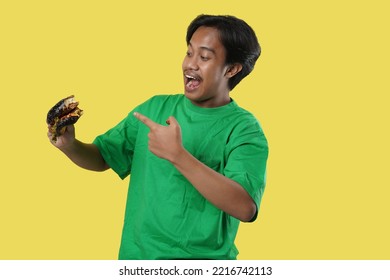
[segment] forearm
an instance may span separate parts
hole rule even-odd
[[[82,168],[94,171],[103,171],[108,169],[109,167],[101,155],[101,154],[96,145],[92,144],[88,144],[81,142],[75,139],[72,144],[64,148],[59,148],[67,157],[77,165]]]
[[[194,157],[187,151],[183,149],[174,160],[171,161],[172,163],[207,200],[218,208],[232,216],[242,221],[250,221],[256,213],[256,206],[251,197],[241,185],[217,172],[205,165]]]
[[[134,113],[134,116],[149,127],[150,131],[148,135],[149,140],[148,145],[150,151],[157,156],[171,162],[188,180],[207,200],[218,208],[230,215],[242,221],[250,221],[256,213],[256,205],[250,196],[243,187],[236,182],[222,175],[205,165],[194,157],[182,146],[181,129],[177,121],[173,116],[169,117],[167,121],[168,126],[159,125],[140,113]]]

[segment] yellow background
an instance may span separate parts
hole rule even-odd
[[[78,138],[87,142],[117,123],[136,105],[155,94],[182,92],[181,62],[186,50],[185,31],[190,21],[200,13],[233,14],[246,20],[255,30],[262,46],[262,54],[253,73],[232,92],[232,97],[242,106],[253,112],[260,120],[268,138],[270,150],[268,180],[259,218],[254,224],[242,224],[237,239],[241,259],[390,259],[390,227],[389,132],[389,6],[385,0],[359,1],[208,1],[1,1],[0,10],[1,175],[0,180],[0,259],[116,259],[120,240],[128,180],[121,181],[113,172],[95,173],[79,169],[47,141],[45,119],[47,110],[60,99],[74,93],[85,113],[77,125]]]

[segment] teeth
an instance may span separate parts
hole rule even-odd
[[[189,75],[185,75],[187,78],[192,79],[197,79],[194,77]]]

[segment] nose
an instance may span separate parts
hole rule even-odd
[[[198,64],[196,59],[194,55],[186,55],[183,61],[183,65],[182,65],[184,70],[198,70]]]

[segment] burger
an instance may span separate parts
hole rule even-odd
[[[52,136],[52,140],[55,142],[58,136],[62,135],[65,132],[66,126],[71,125],[76,123],[83,113],[82,109],[78,108],[79,102],[75,101],[74,95],[72,95],[62,99],[57,103],[48,111],[46,121],[49,127],[49,130]]]

